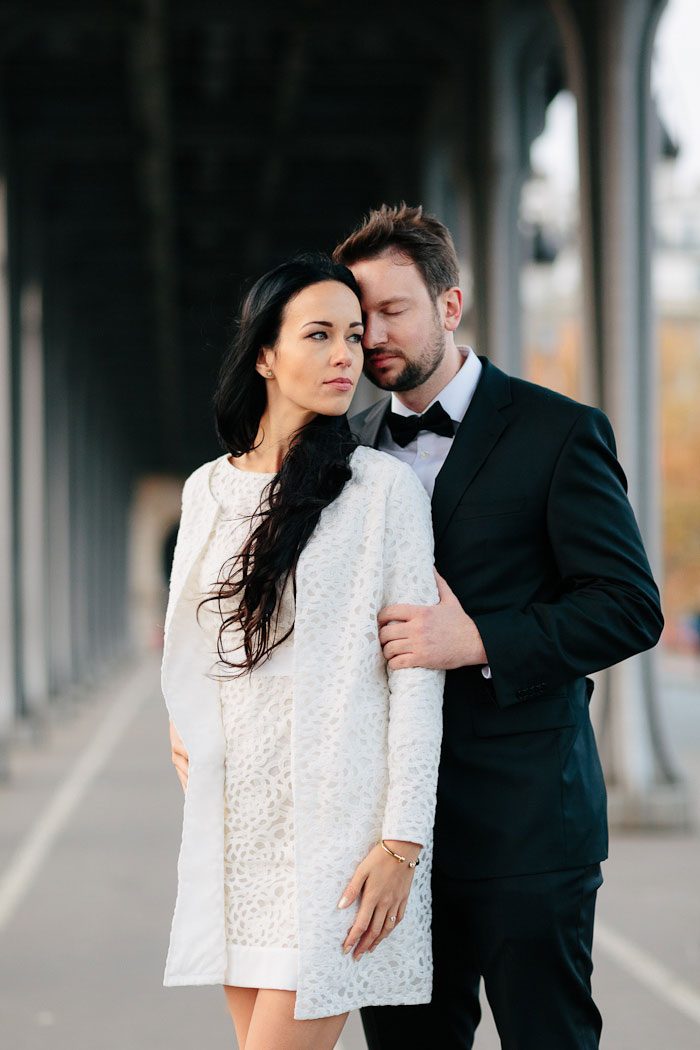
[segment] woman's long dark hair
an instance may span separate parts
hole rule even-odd
[[[336,499],[351,476],[349,459],[358,442],[350,432],[346,417],[317,416],[296,433],[279,470],[265,490],[269,506],[253,515],[256,523],[242,551],[224,563],[214,592],[201,603],[216,602],[222,619],[217,642],[219,659],[226,666],[248,672],[290,635],[292,628],[281,638],[275,638],[275,616],[282,587],[290,577],[296,594],[296,568],[300,556],[319,519],[322,510]],[[260,349],[276,345],[285,307],[294,296],[307,287],[325,281],[337,281],[347,286],[360,299],[360,290],[350,270],[322,255],[303,256],[278,266],[258,279],[243,301],[234,337],[222,364],[214,400],[216,428],[222,447],[235,458],[253,450],[267,400],[265,379],[255,370]],[[242,630],[244,657],[238,662],[228,658],[223,636],[229,627]],[[225,603],[233,602],[233,612],[225,613]]]

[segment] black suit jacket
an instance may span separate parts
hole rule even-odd
[[[489,682],[476,666],[447,671],[444,701],[444,731],[436,816],[434,865],[450,874],[474,878],[515,875],[577,867],[600,861],[608,854],[605,787],[588,709],[593,684],[584,676],[655,645],[663,625],[659,599],[626,490],[626,478],[616,458],[613,432],[605,414],[538,386],[510,377],[482,358],[483,370],[472,401],[437,479],[432,500],[436,565],[480,631],[493,676]],[[390,401],[385,399],[352,419],[351,426],[362,442],[375,447]]]

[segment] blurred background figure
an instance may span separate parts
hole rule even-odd
[[[145,666],[155,728],[157,655],[183,477],[217,450],[209,407],[214,380],[241,293],[253,277],[302,249],[333,249],[369,207],[385,201],[419,203],[451,227],[459,254],[467,308],[460,338],[507,370],[600,407],[611,417],[645,544],[662,589],[667,624],[662,647],[598,676],[594,704],[614,826],[680,836],[693,826],[700,771],[700,484],[700,62],[700,9],[694,0],[452,0],[411,9],[393,4],[206,0],[0,1],[0,778],[8,779],[0,799],[0,874],[42,807],[23,811],[18,800],[27,764],[57,751],[39,747],[29,759],[26,740],[51,743],[79,698],[98,701],[118,677]],[[0,886],[0,924],[20,915],[18,874],[8,897]],[[700,980],[700,939],[682,960]],[[352,406],[356,412],[376,396],[365,383]],[[149,740],[147,717],[137,741]]]

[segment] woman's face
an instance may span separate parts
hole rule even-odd
[[[267,383],[268,408],[272,413],[281,412],[301,415],[304,423],[317,414],[332,416],[342,415],[349,407],[363,364],[362,334],[363,328],[360,303],[351,290],[340,282],[328,280],[305,288],[289,301],[284,310],[279,336],[274,347],[261,350],[256,368]]]

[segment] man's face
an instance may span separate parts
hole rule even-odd
[[[445,353],[445,331],[438,308],[432,300],[418,268],[409,258],[394,251],[389,250],[376,257],[354,263],[350,267],[360,287],[362,307],[365,314],[365,329],[363,338],[365,374],[381,389],[399,391],[411,390],[423,384],[437,369]]]

